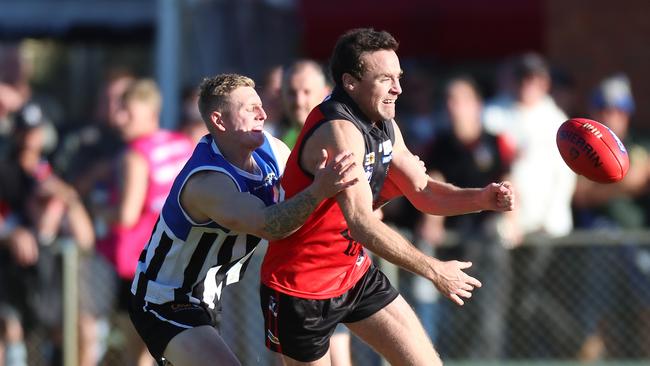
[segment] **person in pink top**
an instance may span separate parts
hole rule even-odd
[[[117,127],[126,144],[126,148],[119,161],[120,165],[118,176],[119,182],[114,198],[117,203],[110,231],[109,239],[102,248],[104,252],[114,265],[119,278],[118,324],[124,331],[127,337],[125,356],[127,364],[138,365],[151,365],[153,360],[130,323],[127,314],[130,286],[132,281],[140,252],[148,240],[174,179],[192,153],[194,146],[193,142],[183,134],[163,129],[159,125],[159,115],[161,107],[161,97],[157,86],[153,80],[144,79],[134,81],[123,94],[117,122]]]

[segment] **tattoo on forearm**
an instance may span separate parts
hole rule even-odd
[[[264,230],[273,238],[280,238],[285,236],[302,225],[317,206],[319,202],[310,191],[306,190],[288,200],[282,202],[276,205],[269,207],[265,216],[265,221]]]

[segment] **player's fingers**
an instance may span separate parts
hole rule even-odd
[[[338,170],[342,170],[351,165],[352,164],[356,163],[354,159],[354,157],[352,153],[348,153],[348,154],[336,156],[338,157],[335,160],[336,166],[334,167]]]
[[[464,269],[468,268],[472,266],[472,262],[465,262],[457,261],[458,264],[458,268],[463,269]]]
[[[454,294],[450,294],[449,298],[457,304],[461,306],[464,305],[464,302],[458,295]]]
[[[470,292],[474,290],[474,287],[471,285],[467,283],[463,283],[462,285],[461,283],[460,289],[468,291],[470,291]]]
[[[359,178],[355,178],[347,181],[343,181],[336,184],[336,185],[339,190],[342,190],[354,185],[359,182]]]
[[[506,193],[498,193],[497,196],[497,200],[504,202],[510,202],[514,200],[514,195],[509,192],[504,192]]]
[[[348,159],[353,156],[353,153],[346,150],[346,151],[341,152],[334,157],[333,161],[336,162],[340,162],[345,160]]]
[[[325,168],[326,164],[327,166],[328,154],[326,149],[321,149],[321,160],[319,163],[319,168]]]
[[[467,276],[467,280],[466,278],[465,283],[472,285],[474,288],[478,288],[482,287],[482,283],[477,279],[468,275]]]
[[[513,198],[504,198],[496,201],[499,208],[505,209],[508,210],[512,210],[514,207],[514,201],[511,199]]]
[[[497,204],[502,207],[506,207],[510,205],[511,205],[512,201],[510,198],[506,197],[500,197],[502,198],[497,198]]]
[[[457,291],[456,289],[456,294],[465,298],[471,298],[472,295],[471,292],[462,289],[458,289]]]
[[[342,169],[355,162],[353,153],[345,151],[339,154],[333,159],[332,163],[335,170],[339,171]]]
[[[351,161],[342,166],[338,167],[338,169],[339,175],[344,176],[349,174],[353,172],[353,168],[356,166],[356,162],[352,161]]]

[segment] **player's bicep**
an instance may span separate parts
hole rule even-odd
[[[336,195],[337,201],[350,227],[372,213],[372,192],[363,167],[363,162],[365,155],[365,145],[363,137],[356,127],[351,122],[340,120],[342,121],[332,121],[318,128],[306,143],[302,153],[301,162],[306,170],[313,174],[316,171],[320,156],[320,150],[324,148],[328,151],[328,156],[333,157],[345,151],[353,152],[356,164],[353,168],[352,175],[360,179],[358,183],[342,191]]]
[[[197,173],[188,180],[181,194],[181,203],[183,208],[195,222],[204,222],[210,219],[231,230],[250,233],[258,235],[264,224],[264,203],[256,197],[248,193],[241,193],[233,180],[224,173],[211,171]]]
[[[394,121],[395,141],[393,150],[393,154],[387,178],[390,182],[387,189],[393,186],[392,189],[394,191],[398,190],[410,199],[417,195],[422,193],[426,188],[430,178],[427,174],[425,165],[419,158],[411,153],[405,144],[400,131]]]

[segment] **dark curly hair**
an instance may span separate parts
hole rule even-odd
[[[365,66],[361,60],[361,55],[365,52],[370,52],[382,50],[390,50],[397,51],[399,44],[391,34],[385,31],[377,31],[371,28],[359,28],[348,31],[337,40],[330,62],[330,70],[332,78],[336,85],[342,85],[342,74],[348,73],[360,80],[365,70]]]

